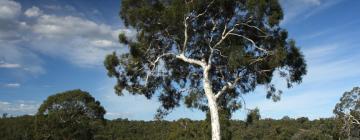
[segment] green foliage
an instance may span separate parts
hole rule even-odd
[[[257,108],[253,109],[255,110],[250,110],[248,114],[247,115],[246,121],[246,125],[250,125],[257,121],[259,121],[261,117],[260,114],[259,109]]]
[[[337,103],[333,111],[336,116],[341,132],[341,136],[345,138],[354,139],[360,139],[360,87],[355,87],[349,92],[345,92],[341,98],[339,103]]]
[[[299,140],[335,140],[339,139],[339,133],[336,123],[337,120],[332,118],[315,120],[308,120],[303,118],[283,120],[261,119],[246,127],[246,121],[234,120],[228,120],[224,117],[221,117],[222,123],[227,124],[226,126],[222,127],[222,138],[228,140]],[[203,121],[198,121],[187,119],[180,119],[176,121],[130,121],[126,119],[119,119],[111,121],[107,120],[105,125],[100,130],[93,133],[95,140],[169,140],[207,140],[211,138],[211,130],[207,119]],[[40,139],[34,136],[37,134],[35,127],[35,120],[38,119],[34,116],[21,116],[17,117],[0,118],[0,138],[6,140],[16,140],[18,139],[25,140]],[[64,134],[62,139],[71,134]],[[94,129],[98,129],[97,126],[91,125]],[[72,138],[75,139],[87,139],[85,138]],[[229,123],[224,123],[225,120]]]
[[[36,139],[51,139],[55,140],[72,139],[94,139],[94,135],[102,126],[104,122],[104,116],[105,112],[104,108],[100,104],[100,102],[96,101],[89,93],[79,90],[71,90],[53,95],[48,97],[43,103],[40,107],[36,116],[36,128]]]
[[[34,116],[30,116],[26,115],[25,116],[13,117],[4,117],[0,119],[0,139],[7,140],[33,140],[36,132],[34,128]]]
[[[221,126],[220,127],[222,133],[221,134],[221,139],[226,139],[224,140],[232,139],[232,133],[233,133],[230,127],[232,122],[230,119],[231,119],[231,112],[228,110],[224,109],[220,109],[219,112],[219,117]],[[206,118],[204,122],[203,121],[203,126],[200,128],[199,129],[203,131],[204,135],[207,136],[207,139],[211,139],[211,119],[210,114],[208,111],[206,114]]]
[[[202,79],[204,78],[203,68],[198,65],[188,63],[177,57],[182,54],[187,58],[203,62],[211,66],[209,74],[212,91],[216,93],[229,83],[240,77],[240,79],[231,90],[227,90],[225,95],[218,102],[220,107],[234,112],[241,107],[240,96],[252,91],[259,85],[266,85],[268,91],[266,97],[276,101],[280,99],[281,91],[276,89],[271,82],[275,71],[287,80],[288,87],[295,83],[300,83],[306,72],[306,65],[302,53],[296,46],[294,41],[288,38],[287,31],[278,25],[284,16],[278,0],[188,0],[122,0],[120,16],[126,26],[137,30],[136,39],[129,39],[123,32],[119,36],[119,41],[128,46],[129,51],[118,56],[114,53],[106,57],[104,63],[109,76],[118,79],[114,89],[119,96],[126,92],[133,94],[143,95],[148,98],[158,97],[162,105],[159,109],[157,118],[161,118],[183,102],[188,107],[199,109],[205,112],[208,111],[206,99],[204,95]],[[186,91],[181,89],[191,89]]]
[[[335,108],[333,112],[337,115],[340,116],[344,115],[348,113],[352,113],[357,116],[360,112],[360,87],[355,87],[349,92],[345,92],[341,98],[340,97],[340,102],[336,104]]]
[[[292,137],[290,138],[293,140],[329,140],[333,139],[332,136],[328,135],[325,135],[320,133],[319,130],[301,130]]]

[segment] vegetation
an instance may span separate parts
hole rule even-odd
[[[27,140],[38,139],[61,140],[78,139],[101,140],[146,140],[150,139],[155,140],[207,140],[211,138],[210,116],[208,112],[205,120],[196,121],[188,119],[180,119],[176,121],[130,121],[126,119],[106,120],[103,118],[105,111],[98,101],[95,100],[89,93],[79,90],[71,90],[50,96],[40,107],[38,113],[34,116],[24,115],[26,116],[9,117],[5,112],[0,120],[0,138],[8,140]],[[229,110],[220,110],[220,118],[222,134],[220,138],[228,140],[258,140],[262,139],[271,140],[322,140],[355,139],[359,139],[359,126],[356,122],[358,112],[359,100],[359,88],[357,87],[349,92],[345,92],[339,103],[335,107],[334,111],[336,118],[325,118],[314,120],[310,120],[305,117],[295,119],[285,116],[279,120],[265,118],[261,118],[259,109],[250,110],[245,121],[239,120],[231,120]],[[350,120],[351,124],[346,122],[350,118],[344,119],[349,112],[353,116]],[[349,129],[351,131],[343,131]]]
[[[283,119],[279,120],[267,119],[261,119],[249,125],[245,122],[240,120],[229,120],[229,124],[227,127],[227,131],[232,132],[226,136],[227,140],[260,140],[264,139],[271,140],[332,140],[330,139],[338,140],[339,137],[337,121],[333,118],[322,119],[310,121],[306,118],[299,118],[297,119]],[[118,119],[114,120],[106,120],[106,126],[99,131],[95,132],[93,139],[102,140],[183,140],[207,140],[211,139],[211,130],[207,121],[195,121],[188,119],[180,119],[176,121],[130,121],[126,119]],[[14,139],[24,140],[35,139],[35,116],[22,116],[18,117],[4,118],[0,119],[0,138],[10,140]]]
[[[285,78],[289,88],[302,82],[303,76],[307,73],[305,61],[301,52],[296,45],[294,40],[288,38],[288,32],[279,26],[284,14],[277,0],[122,0],[120,15],[126,27],[130,27],[136,30],[136,38],[130,38],[125,34],[119,34],[119,41],[128,46],[128,51],[121,54],[113,53],[107,56],[104,62],[108,76],[116,79],[115,92],[119,95],[126,93],[137,95],[142,95],[148,98],[158,97],[161,104],[153,121],[131,121],[127,119],[104,120],[105,110],[88,92],[80,90],[70,90],[50,96],[45,100],[34,117],[29,115],[13,117],[4,113],[0,119],[0,139],[13,140],[141,140],[221,140],[321,140],[360,139],[360,88],[356,87],[349,92],[345,92],[333,111],[336,117],[311,120],[305,117],[293,118],[286,116],[278,120],[267,118],[261,118],[260,109],[249,110],[246,120],[231,120],[232,113],[240,109],[244,104],[242,96],[252,91],[259,86],[265,86],[267,91],[266,98],[278,101],[282,93],[272,82],[273,76],[277,71],[281,77]],[[161,119],[166,115],[182,104],[189,108],[195,108],[206,113],[206,120],[192,120],[185,118],[174,121],[166,121]]]
[[[360,139],[360,89],[359,87],[355,87],[349,92],[345,92],[341,98],[340,97],[340,102],[335,106],[334,113],[336,114],[336,118],[343,124],[341,128],[342,135],[345,137],[353,139]]]
[[[79,90],[70,90],[72,91],[67,91],[50,96],[43,103],[40,107],[35,117],[35,121],[36,139],[50,139],[54,140],[69,139],[83,139],[90,140],[94,138],[94,134],[103,127],[104,123],[104,118],[105,110],[100,104],[100,102],[96,101],[89,93]]]
[[[147,98],[158,97],[162,105],[158,110],[156,118],[160,119],[183,102],[189,107],[198,109],[209,113],[212,131],[212,140],[219,140],[221,133],[220,117],[219,112],[225,110],[231,117],[231,113],[241,108],[241,96],[252,91],[259,85],[265,85],[267,92],[266,97],[278,101],[283,91],[277,90],[272,82],[272,78],[275,72],[279,72],[281,77],[285,78],[289,88],[295,83],[300,83],[306,72],[306,65],[302,54],[293,40],[289,39],[287,31],[278,25],[284,16],[278,0],[145,0],[122,0],[120,15],[126,26],[134,28],[138,35],[134,38],[128,38],[126,34],[119,34],[119,41],[128,46],[129,51],[119,55],[115,53],[108,55],[104,63],[109,76],[118,79],[115,88],[117,94],[121,95],[125,92],[132,94],[143,95]]]

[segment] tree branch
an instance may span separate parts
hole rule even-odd
[[[248,27],[253,28],[259,31],[264,34],[266,35],[264,36],[268,36],[266,32],[265,32],[259,28],[255,26],[250,25],[246,23],[240,23],[238,24],[244,25]]]
[[[152,62],[150,61],[151,66],[152,64],[152,68],[150,68],[150,71],[147,75],[145,80],[145,84],[149,83],[148,82],[148,79],[150,75],[152,75],[153,72],[156,67],[156,65],[161,58],[167,56],[172,55],[176,55],[173,53],[165,53],[159,56]]]
[[[214,3],[215,0],[214,0],[209,3],[204,11],[196,16],[195,19],[200,17],[204,15],[208,10],[210,6]]]
[[[217,46],[218,47],[226,38],[229,34],[230,33],[234,31],[236,26],[238,26],[238,24],[234,25],[234,27],[230,30],[227,32],[226,33],[227,28],[227,24],[225,22],[224,30],[223,30],[221,38],[213,47],[209,46],[211,51],[210,54],[210,55],[208,59],[208,63],[211,67],[211,64],[212,60],[211,62],[214,52],[214,48],[215,50]]]
[[[207,67],[206,66],[206,63],[202,61],[194,59],[189,58],[184,55],[184,53],[183,53],[179,55],[176,55],[176,59],[177,58],[184,61],[185,62],[192,64],[194,64],[202,67],[203,68]]]
[[[242,78],[238,77],[233,81],[235,82],[231,83],[229,82],[224,86],[223,87],[215,96],[216,100],[217,99],[224,94],[226,90],[232,89],[236,87],[234,86],[238,83],[237,82]]]
[[[190,18],[188,17],[187,16],[184,20],[184,27],[185,25],[184,33],[184,37],[183,48],[182,52],[183,54],[186,50],[186,48],[188,40],[188,27],[187,20]]]
[[[263,51],[264,53],[269,54],[269,51],[260,47],[257,46],[255,42],[251,39],[243,35],[233,33],[229,33],[229,35],[233,35],[236,36],[241,37],[247,40],[253,44],[253,46],[259,50]]]

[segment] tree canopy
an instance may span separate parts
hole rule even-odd
[[[194,1],[174,0],[123,0],[120,15],[126,26],[134,28],[138,33],[135,39],[127,38],[126,34],[119,34],[120,42],[128,45],[130,53],[124,53],[119,56],[115,53],[107,56],[104,63],[110,77],[115,77],[118,81],[115,88],[117,94],[122,95],[124,90],[132,94],[139,94],[150,98],[156,93],[160,93],[159,100],[165,110],[169,110],[180,105],[182,98],[187,106],[207,110],[202,80],[204,77],[203,73],[204,65],[211,65],[209,69],[212,90],[216,93],[226,92],[219,101],[220,106],[234,110],[240,107],[238,97],[242,94],[252,91],[258,84],[267,85],[269,93],[265,97],[277,100],[279,95],[271,81],[275,71],[279,72],[281,76],[286,78],[289,87],[294,83],[300,83],[306,72],[306,65],[301,53],[293,40],[289,40],[287,31],[278,25],[283,17],[283,12],[277,0],[255,0],[251,1],[241,0],[198,0]]]
[[[161,118],[169,113],[174,108],[179,106],[182,100],[189,107],[210,112],[212,126],[213,140],[220,139],[219,109],[228,110],[232,112],[238,110],[241,106],[241,96],[252,91],[259,85],[265,85],[267,92],[266,97],[278,101],[283,91],[276,89],[271,80],[277,71],[280,76],[286,79],[289,88],[295,83],[300,83],[306,72],[306,64],[302,54],[296,45],[294,40],[289,39],[287,31],[279,26],[284,15],[278,0],[154,0],[122,0],[120,15],[126,27],[131,27],[138,33],[134,39],[123,33],[119,35],[119,41],[128,46],[129,51],[119,55],[114,52],[106,57],[104,64],[108,72],[108,76],[117,78],[115,90],[119,96],[125,92],[142,95],[148,98],[153,97],[155,93],[162,105],[158,110],[157,118]]]
[[[336,116],[342,124],[341,127],[342,125],[341,131],[344,137],[346,137],[350,139],[359,139],[360,137],[360,88],[358,87],[354,87],[351,91],[347,92],[345,92],[341,98],[339,103],[337,103],[333,111]]]
[[[260,120],[261,116],[258,108],[254,108],[256,109],[250,110],[249,111],[246,118],[246,124],[249,125],[253,124],[255,122]]]
[[[106,127],[96,132],[96,140],[150,140],[207,140],[211,138],[211,134],[208,121],[200,120],[181,119],[172,121],[133,121],[125,119],[117,119],[113,120],[106,120]],[[229,126],[226,127],[230,133],[231,137],[224,137],[225,140],[288,140],[292,139],[309,140],[339,140],[338,133],[339,131],[336,127],[336,122],[334,118],[328,118],[313,120],[303,123],[297,119],[292,118],[288,120],[261,119],[253,124],[246,126],[246,122],[239,120],[229,120]],[[37,133],[34,126],[35,116],[19,116],[15,117],[0,118],[0,138],[6,140],[38,140],[40,139],[33,136]]]
[[[43,103],[40,107],[36,116],[36,123],[37,139],[42,139],[92,139],[97,127],[101,127],[103,125],[105,110],[100,104],[100,102],[95,100],[89,93],[84,91],[78,90],[70,90],[50,96]]]

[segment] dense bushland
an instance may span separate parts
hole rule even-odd
[[[250,122],[239,120],[232,120],[228,121],[226,129],[221,130],[224,132],[222,137],[227,139],[240,140],[244,139],[246,140],[257,139],[282,140],[291,139],[298,140],[302,139],[313,140],[320,140],[339,139],[339,124],[334,118],[329,118],[314,120],[308,120],[306,117],[294,119],[287,117],[284,118],[279,120],[269,119],[263,119]],[[116,140],[187,140],[191,139],[198,140],[207,140],[211,138],[211,133],[209,123],[205,121],[196,121],[188,119],[180,119],[176,121],[132,121],[125,119],[117,119],[115,120],[106,120],[106,125],[99,131],[95,132],[93,139]],[[1,139],[11,140],[20,139],[26,140],[33,139],[37,132],[35,130],[35,116],[20,116],[18,117],[9,117],[0,119],[0,135]],[[61,138],[53,138],[56,139],[63,139]]]

